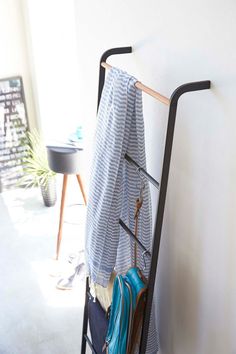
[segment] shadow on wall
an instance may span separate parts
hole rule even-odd
[[[174,142],[173,155],[179,154],[178,159],[184,159],[184,164],[178,169],[172,163],[171,167],[168,188],[162,238],[161,243],[158,274],[157,277],[158,288],[156,293],[158,294],[158,311],[160,338],[161,352],[166,353],[188,353],[192,352],[192,348],[198,348],[201,299],[202,253],[202,240],[198,233],[199,225],[204,221],[200,219],[202,206],[198,206],[198,200],[196,186],[189,180],[185,169],[192,168],[192,161],[194,153],[191,149],[191,145],[188,136],[189,136],[186,125],[181,123],[181,134],[186,138],[181,140],[181,150],[176,149],[176,142],[178,145],[178,139]],[[172,162],[178,157],[173,156]]]

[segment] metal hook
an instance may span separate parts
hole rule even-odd
[[[144,264],[144,267],[142,269],[143,272],[146,268],[145,254],[148,253],[148,250],[146,250],[142,252],[142,256]]]
[[[143,179],[141,179],[140,196],[139,194],[140,201],[141,200],[143,200],[143,193],[145,189],[145,183]]]

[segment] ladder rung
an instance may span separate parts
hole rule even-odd
[[[131,164],[137,168],[138,172],[144,176],[146,178],[158,189],[159,189],[159,182],[156,181],[146,170],[139,166],[137,162],[132,159],[128,154],[124,154],[126,155],[124,156],[127,161]]]
[[[145,247],[138,239],[128,227],[121,219],[119,219],[119,223],[121,226],[134,241],[137,242],[138,245],[142,248],[146,255],[149,255],[147,256],[151,257],[151,254]]]
[[[95,350],[91,341],[87,335],[85,333],[84,337],[86,340],[89,346],[92,351],[93,354],[97,354]]]

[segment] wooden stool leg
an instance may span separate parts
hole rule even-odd
[[[76,175],[80,188],[84,201],[85,205],[87,205],[86,197],[83,186],[82,181],[80,175]]]
[[[59,228],[57,240],[56,256],[56,260],[58,260],[59,255],[60,247],[62,236],[62,231],[64,212],[64,208],[66,191],[68,178],[68,175],[64,174],[63,178],[63,182],[61,198],[60,213]]]

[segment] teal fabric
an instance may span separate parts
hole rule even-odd
[[[107,335],[106,338],[106,344],[109,354],[126,354],[127,350],[129,334],[131,330],[132,326],[133,314],[135,310],[136,306],[137,298],[140,292],[145,286],[145,285],[141,278],[139,268],[131,268],[125,276],[117,275],[114,282],[112,300],[109,322]]]
[[[135,268],[130,268],[128,272],[126,274],[126,278],[129,283],[130,283],[132,290],[133,307],[133,311],[134,311],[136,306],[136,301],[139,293],[144,287],[145,289],[145,285],[142,279],[140,274],[140,270],[138,268],[134,267]]]

